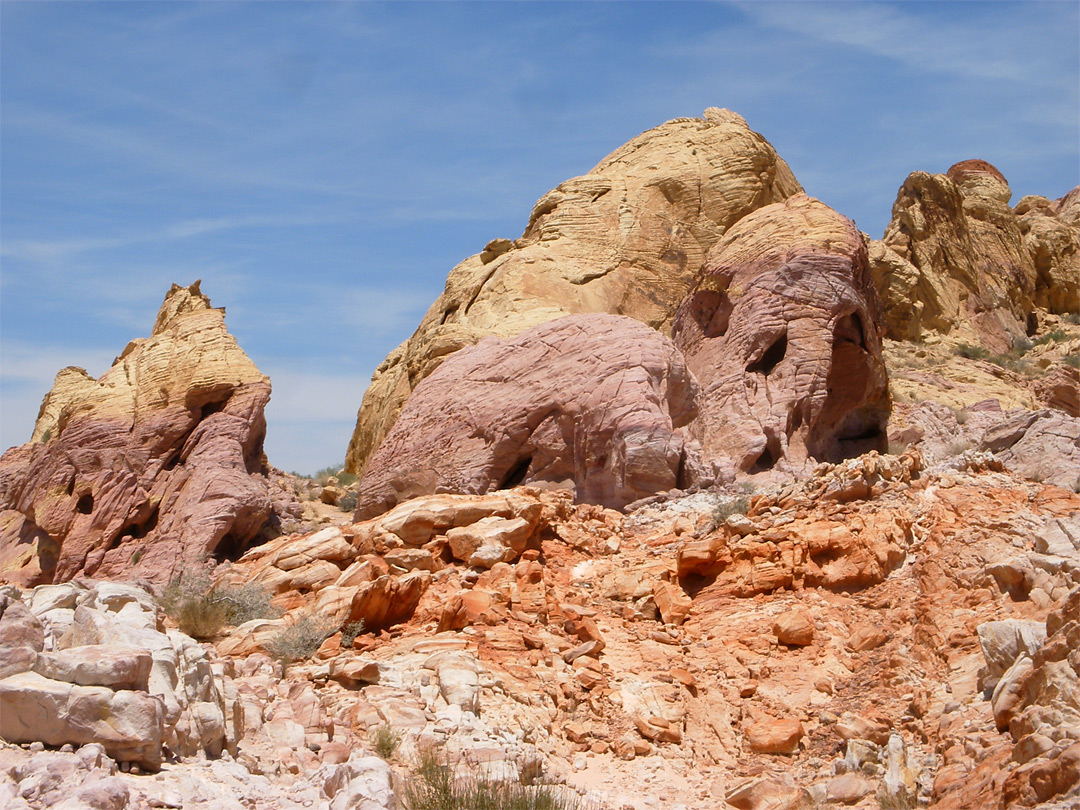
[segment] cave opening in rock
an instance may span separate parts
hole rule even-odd
[[[92,493],[84,493],[78,500],[76,506],[76,511],[82,514],[88,515],[92,513],[94,505],[94,499]]]
[[[757,372],[768,376],[785,357],[788,343],[786,330],[765,351],[758,360],[747,366],[746,371],[750,373]]]
[[[777,456],[773,454],[773,452],[767,444],[766,446],[748,471],[752,474],[763,472],[772,468],[778,460]]]
[[[509,471],[498,488],[500,490],[510,489],[523,483],[525,479],[532,461],[532,456],[526,456],[515,464]]]
[[[235,562],[242,554],[245,549],[245,543],[230,532],[227,532],[218,543],[213,553],[214,558],[219,562]]]

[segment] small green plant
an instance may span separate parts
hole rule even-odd
[[[1064,321],[1072,325],[1080,325],[1080,313],[1067,313],[1063,318]]]
[[[742,496],[725,501],[719,504],[713,509],[712,516],[714,522],[717,526],[722,525],[726,522],[728,518],[734,515],[745,515],[748,509],[750,501],[748,497]]]
[[[258,583],[248,583],[238,586],[226,584],[212,585],[207,574],[200,572],[175,579],[165,588],[160,601],[167,615],[175,621],[182,632],[200,640],[214,637],[225,625],[238,625],[255,618],[266,618],[274,615],[275,611],[270,602],[271,594]]]
[[[985,359],[990,354],[987,350],[980,346],[975,346],[965,343],[961,343],[956,346],[955,353],[959,356],[968,359]]]
[[[576,794],[546,785],[528,786],[515,782],[489,780],[472,776],[457,779],[452,768],[433,751],[422,751],[399,795],[406,810],[585,810],[589,806]]]
[[[316,617],[309,615],[303,615],[294,624],[286,626],[272,637],[266,645],[267,652],[285,666],[299,660],[305,660],[311,657],[334,631],[336,627],[331,621],[323,617]]]
[[[131,565],[137,565],[140,561],[143,555],[142,549],[140,549],[135,551],[132,555],[131,560]]]
[[[1062,358],[1062,362],[1069,366],[1076,368],[1080,368],[1080,355],[1074,354],[1070,354],[1072,355],[1067,355]]]
[[[376,754],[383,759],[389,761],[394,755],[401,743],[402,737],[401,733],[388,724],[384,724],[376,728],[371,737],[371,741]]]
[[[341,647],[344,649],[351,648],[357,636],[361,635],[365,629],[365,621],[361,618],[360,620],[349,622],[344,625],[341,632]]]
[[[1059,328],[1051,331],[1037,338],[1033,341],[1033,345],[1043,345],[1052,341],[1055,342],[1062,342],[1068,340],[1068,334],[1063,330]]]
[[[46,429],[42,436],[41,441],[42,444],[48,443],[52,435],[52,429]]]

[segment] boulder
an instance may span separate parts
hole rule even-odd
[[[800,610],[786,612],[777,617],[773,625],[773,631],[780,643],[790,647],[796,647],[807,646],[813,643],[814,637],[814,623],[806,613]]]
[[[22,743],[40,741],[50,745],[101,743],[110,756],[120,761],[130,761],[151,769],[160,768],[166,706],[161,699],[143,692],[127,690],[115,691],[101,686],[82,686],[46,678],[36,673],[20,673],[0,680],[0,737],[10,742]]]
[[[226,330],[223,309],[213,309],[197,283],[185,288],[174,285],[166,297],[149,338],[131,341],[104,376],[96,380],[79,368],[63,369],[45,398],[30,442],[7,451],[0,460],[0,577],[26,585],[66,581],[78,575],[141,577],[164,582],[212,555],[234,555],[255,537],[272,513],[263,466],[264,411],[271,385]]]
[[[42,653],[38,657],[33,670],[44,677],[80,685],[93,685],[106,686],[115,690],[124,689],[147,691],[153,659],[148,651],[108,645],[86,645],[51,653]]]
[[[750,750],[755,753],[782,754],[793,754],[797,752],[800,741],[805,733],[801,722],[796,718],[778,718],[764,717],[749,724],[745,730],[745,740]]]
[[[362,520],[378,515],[411,497],[439,492],[480,494],[525,483],[572,487],[578,500],[616,507],[678,485],[685,444],[676,430],[695,416],[695,385],[674,345],[654,330],[628,317],[595,314],[571,316],[537,326],[512,339],[488,338],[453,355],[417,387],[394,426],[364,469],[355,519]]]
[[[392,352],[377,369],[363,400],[346,460],[346,470],[361,474],[417,385],[451,354],[489,335],[509,339],[546,321],[577,313],[619,313],[666,331],[672,313],[685,294],[710,247],[738,220],[757,208],[785,198],[802,190],[786,163],[763,137],[750,129],[738,114],[710,107],[701,118],[676,119],[641,134],[608,156],[586,175],[565,181],[537,201],[521,239],[492,241],[484,251],[462,262],[449,273],[444,293],[432,305],[411,338]]]
[[[1037,306],[1059,314],[1080,312],[1080,185],[1058,200],[1050,201],[1042,197],[1024,196],[1012,211],[1018,219],[1023,244],[1031,259],[1036,273],[1034,302]]]
[[[694,287],[677,311],[671,333],[701,388],[698,418],[689,426],[689,434],[701,443],[703,458],[717,467],[726,459],[742,472],[757,473],[782,465],[799,472],[812,460],[833,462],[874,450],[884,451],[890,404],[881,342],[882,312],[870,275],[865,245],[854,223],[817,200],[801,194],[757,210],[736,223],[711,250]]]

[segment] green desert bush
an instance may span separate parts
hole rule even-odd
[[[956,346],[955,353],[959,356],[968,359],[984,359],[988,357],[989,353],[985,348],[965,343],[961,343]]]
[[[425,751],[420,753],[410,775],[405,780],[399,795],[406,810],[585,810],[589,806],[576,795],[550,786],[526,786],[516,782],[492,781],[476,777],[456,778],[452,768],[433,751]]]
[[[213,586],[205,572],[176,579],[165,588],[160,601],[167,615],[175,621],[182,632],[200,640],[214,637],[225,625],[238,625],[252,619],[273,617],[276,612],[271,603],[271,594],[263,587],[255,583],[247,583],[239,586],[223,583]]]
[[[401,733],[388,724],[385,724],[377,727],[371,736],[371,740],[375,753],[383,759],[389,761],[394,755],[401,743],[402,737]]]

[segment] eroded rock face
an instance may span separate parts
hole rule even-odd
[[[678,119],[648,131],[616,150],[586,175],[566,181],[538,201],[520,240],[497,240],[450,271],[444,293],[436,300],[411,338],[392,352],[377,370],[361,406],[346,460],[346,469],[360,473],[387,434],[412,391],[450,354],[489,335],[509,338],[546,321],[577,313],[621,313],[665,331],[710,247],[739,219],[755,209],[802,191],[789,168],[762,136],[752,131],[738,114],[710,107],[701,119]]]
[[[763,208],[740,220],[711,251],[696,286],[677,311],[672,335],[701,387],[700,415],[688,430],[701,443],[705,459],[730,458],[739,470],[755,473],[781,463],[798,470],[808,459],[835,461],[875,449],[882,450],[890,407],[880,338],[881,310],[870,276],[865,246],[853,223],[814,198],[801,195]]]
[[[509,341],[490,337],[474,347],[456,353],[418,387],[390,434],[371,460],[362,479],[356,520],[378,515],[407,498],[441,491],[474,494],[535,482],[572,485],[579,500],[618,508],[640,497],[677,486],[684,446],[682,437],[674,431],[695,416],[694,383],[674,345],[656,331],[630,318],[599,314],[571,316],[538,326]]]
[[[150,337],[133,341],[99,380],[76,368],[62,369],[42,405],[31,442],[6,452],[0,461],[0,578],[25,584],[67,581],[79,574],[141,576],[162,580],[212,554],[240,551],[265,524],[271,509],[263,470],[264,408],[270,396],[270,384],[225,329],[223,309],[213,309],[197,283],[186,288],[174,285],[162,305]]]
[[[1080,304],[1080,239],[1077,235],[1075,191],[1052,203],[1040,197],[1025,197],[1013,210],[1008,206],[1012,191],[998,169],[983,160],[966,160],[952,166],[946,175],[913,172],[900,188],[889,225],[881,242],[872,242],[870,251],[875,280],[884,302],[889,338],[916,340],[925,329],[984,344],[994,351],[1008,351],[1013,338],[1024,335],[1034,305],[1059,313],[1075,311]]]

